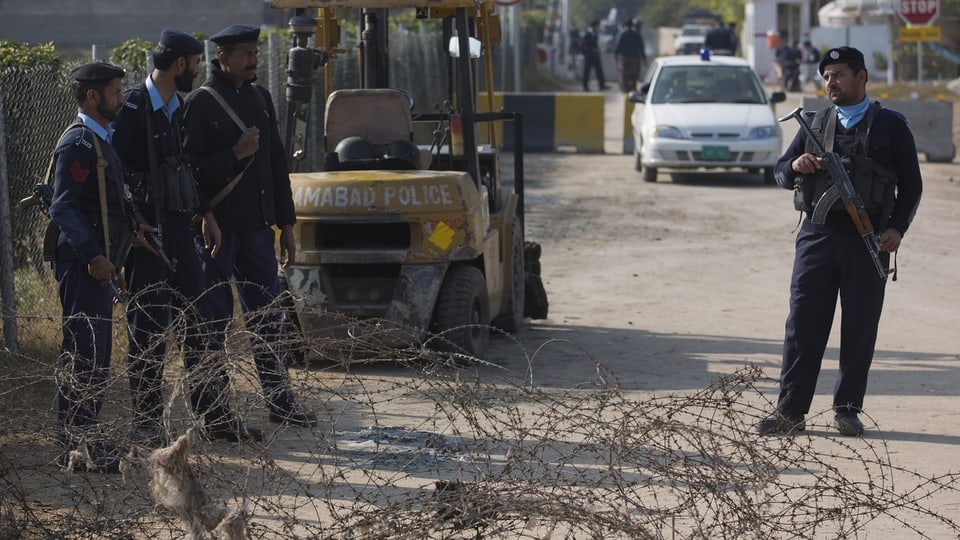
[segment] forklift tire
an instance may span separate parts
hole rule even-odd
[[[493,325],[509,333],[514,333],[518,331],[522,324],[524,312],[526,269],[524,262],[525,247],[523,239],[522,226],[518,218],[514,217],[512,225],[512,265],[510,275],[510,292],[507,304],[503,312],[494,319]]]
[[[440,289],[437,299],[433,325],[436,336],[430,340],[434,348],[445,351],[464,353],[479,358],[485,354],[488,345],[490,332],[489,321],[489,305],[484,275],[480,270],[471,266],[460,265],[449,268]]]

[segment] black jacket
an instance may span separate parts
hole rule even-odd
[[[897,177],[896,201],[886,226],[892,228],[905,235],[915,215],[922,193],[922,182],[914,139],[905,119],[901,114],[891,110],[880,108],[871,128],[867,156],[886,169],[895,173]],[[775,178],[780,186],[786,189],[793,189],[799,173],[794,172],[791,167],[793,160],[805,153],[806,133],[801,129],[775,167]],[[809,124],[812,120],[813,116],[809,115],[806,120]]]
[[[183,100],[176,94],[173,99],[181,100],[181,106],[175,111],[171,120],[167,119],[162,109],[152,110],[145,85],[141,84],[125,92],[125,103],[119,118],[115,123],[114,147],[125,165],[126,181],[145,216],[150,220],[152,224],[156,224],[154,208],[150,205],[144,204],[144,195],[136,184],[146,182],[145,188],[149,189],[149,178],[144,178],[150,167],[147,143],[147,115],[150,114],[153,132],[152,138],[156,160],[183,155]],[[167,228],[165,232],[176,234],[180,232],[189,233],[190,217],[165,216],[164,225],[176,225],[173,230]],[[197,214],[204,214],[212,209],[201,191],[199,205],[194,209]],[[157,167],[159,162],[155,162],[152,167]]]
[[[281,227],[295,223],[295,214],[285,152],[280,136],[275,112],[269,92],[253,82],[246,82],[238,89],[231,79],[221,71],[218,62],[213,61],[213,76],[205,85],[216,90],[233,109],[246,126],[259,128],[259,148],[253,157],[253,161],[231,193],[215,207],[214,212],[220,227],[224,232],[254,231],[275,225]],[[197,88],[187,97],[184,115],[185,132],[184,151],[195,168],[197,178],[204,196],[210,201],[243,169],[249,159],[237,160],[232,148],[241,136],[241,130],[209,92]]]

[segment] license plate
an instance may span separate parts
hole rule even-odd
[[[713,146],[703,145],[701,153],[701,158],[706,161],[725,161],[730,159],[729,146]]]

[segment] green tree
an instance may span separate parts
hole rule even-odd
[[[111,59],[113,63],[135,69],[141,69],[147,67],[147,53],[153,50],[155,46],[154,42],[138,38],[125,41],[112,50]]]
[[[64,65],[64,58],[56,51],[52,42],[33,46],[11,39],[1,39],[0,44],[0,68],[16,67],[23,68],[28,68],[45,65],[58,69]]]

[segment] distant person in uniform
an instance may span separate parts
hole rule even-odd
[[[736,28],[736,23],[731,21],[732,22],[728,22],[727,28],[731,45],[731,55],[736,55],[738,52],[740,44],[740,40],[737,33]]]
[[[124,70],[109,63],[94,62],[77,67],[71,73],[79,113],[57,143],[53,161],[53,196],[50,212],[51,221],[59,228],[54,266],[62,309],[62,340],[58,375],[57,416],[60,428],[57,436],[63,451],[56,461],[59,466],[105,473],[119,472],[120,459],[127,451],[105,437],[98,419],[109,377],[112,346],[112,323],[115,295],[126,289],[121,269],[123,258],[135,236],[131,220],[126,216],[123,204],[123,166],[111,143],[113,134],[111,123],[117,119],[124,102],[121,86]]]
[[[646,61],[644,40],[641,33],[642,22],[638,19],[628,20],[625,24],[625,29],[617,36],[614,52],[621,70],[621,76],[622,88],[625,93],[634,91],[641,77],[643,67]]]
[[[858,414],[863,411],[869,369],[873,360],[887,277],[881,277],[859,231],[841,201],[837,200],[821,223],[814,223],[810,215],[829,185],[823,158],[804,130],[800,130],[775,167],[775,179],[781,187],[795,191],[795,206],[805,214],[796,242],[780,375],[780,390],[775,411],[754,426],[760,434],[788,433],[805,430],[805,415],[809,413],[839,298],[841,312],[838,378],[833,393],[834,426],[843,436],[862,436],[864,428]],[[826,150],[839,154],[878,236],[881,265],[888,268],[891,254],[897,251],[916,213],[922,193],[922,182],[914,138],[904,116],[870,100],[865,89],[868,77],[862,52],[846,45],[826,52],[819,65],[831,104],[806,120]]]
[[[316,414],[300,407],[293,392],[288,371],[290,356],[286,342],[285,320],[276,303],[280,288],[278,276],[275,225],[279,230],[279,255],[284,266],[295,259],[297,251],[292,229],[296,219],[286,156],[278,130],[278,122],[269,92],[256,83],[259,26],[231,25],[209,38],[217,47],[217,57],[212,62],[212,78],[186,98],[184,151],[196,169],[201,190],[214,206],[214,213],[222,232],[222,241],[219,252],[206,267],[208,281],[216,285],[216,289],[208,293],[219,329],[216,339],[224,340],[227,326],[233,318],[234,298],[230,281],[235,283],[246,328],[256,336],[253,349],[255,365],[269,410],[270,422],[299,426],[314,426],[317,422]],[[242,438],[257,439],[258,435],[247,430],[238,430]]]
[[[801,91],[799,79],[803,54],[799,47],[799,40],[793,40],[779,51],[778,56],[782,71],[782,91],[797,92]]]
[[[807,40],[803,42],[802,54],[803,62],[804,82],[812,82],[815,90],[819,91],[822,87],[818,72],[818,66],[821,59],[821,55],[818,49],[812,45],[811,41]]]
[[[708,31],[704,39],[704,47],[710,50],[712,54],[719,55],[733,55],[737,47],[735,34],[727,27],[721,24]]]
[[[600,24],[599,20],[594,20],[590,24],[583,36],[581,40],[581,52],[584,57],[584,62],[582,82],[584,91],[589,91],[589,83],[591,70],[595,72],[599,91],[607,88],[605,82],[600,53],[598,31]]]

